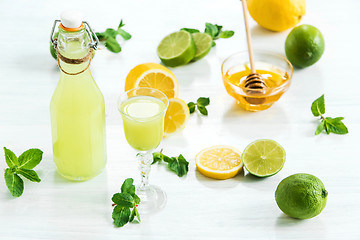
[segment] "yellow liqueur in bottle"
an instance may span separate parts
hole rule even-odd
[[[58,60],[60,70],[60,78],[51,100],[50,108],[53,146],[53,158],[58,171],[62,176],[70,180],[81,181],[89,179],[97,175],[104,169],[106,162],[105,121],[105,115],[104,98],[92,76],[89,67],[93,51],[90,46],[91,40],[81,20],[72,18],[78,13],[68,13],[66,12],[62,14],[62,23],[59,28],[59,35],[57,40]]]

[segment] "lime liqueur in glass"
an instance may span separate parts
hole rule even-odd
[[[163,207],[166,201],[166,194],[159,188],[155,186],[149,185],[148,180],[151,164],[153,160],[152,152],[160,143],[163,137],[164,127],[164,118],[168,104],[168,100],[165,94],[158,90],[150,88],[136,88],[123,93],[118,100],[118,109],[121,114],[123,122],[125,137],[130,146],[139,152],[137,155],[141,177],[141,183],[137,187],[136,191],[141,200],[139,207],[139,212],[146,213],[153,212]]]

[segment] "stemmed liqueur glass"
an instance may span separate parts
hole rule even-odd
[[[148,213],[156,211],[162,208],[166,202],[166,195],[158,186],[149,185],[149,174],[153,160],[152,152],[160,143],[163,137],[164,125],[164,118],[169,102],[165,94],[158,90],[151,88],[144,88],[142,87],[129,90],[119,96],[117,104],[118,109],[121,114],[123,122],[125,136],[127,141],[131,147],[138,151],[136,156],[138,161],[141,178],[141,183],[136,188],[136,194],[140,197],[141,201],[138,207],[141,213]]]

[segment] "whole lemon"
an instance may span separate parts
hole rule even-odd
[[[283,31],[292,27],[299,23],[303,15],[305,15],[306,9],[305,5],[305,0],[247,0],[247,4],[249,12],[253,19],[261,26],[267,29],[274,31]]]

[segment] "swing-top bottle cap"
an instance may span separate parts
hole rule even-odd
[[[61,22],[64,27],[70,29],[76,29],[81,27],[82,26],[83,16],[82,12],[73,10],[69,10],[62,12],[60,16]]]

